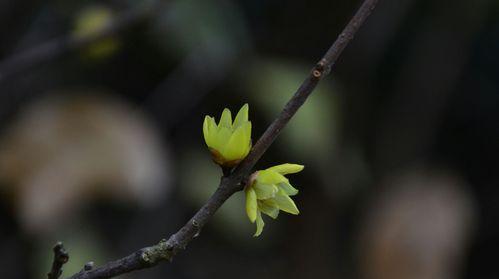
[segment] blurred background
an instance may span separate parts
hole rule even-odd
[[[263,132],[358,8],[360,1],[230,0],[122,1],[0,0],[0,272],[3,278],[43,278],[49,270],[55,241],[63,241],[71,257],[62,277],[78,272],[89,260],[99,265],[167,237],[181,227],[216,189],[221,172],[211,161],[202,136],[202,121],[206,114],[218,116],[225,106],[236,112],[243,103],[249,103],[255,141]],[[246,218],[242,192],[230,199],[189,247],[169,264],[125,275],[120,278],[434,278],[499,278],[496,256],[499,234],[499,0],[451,1],[417,0],[385,0],[381,2],[332,70],[261,160],[258,169],[285,162],[305,164],[305,170],[289,179],[301,191],[295,200],[302,213],[298,216],[281,215],[277,220],[268,220],[262,236],[253,239],[254,227]]]

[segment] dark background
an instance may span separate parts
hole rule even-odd
[[[204,115],[219,116],[224,106],[235,112],[247,101],[253,126],[253,140],[257,140],[361,4],[357,1],[261,1],[189,0],[167,1],[0,1],[0,274],[5,278],[43,278],[50,268],[52,244],[61,239],[71,256],[62,276],[69,276],[91,260],[99,265],[165,238],[181,227],[213,192],[221,174],[206,150],[201,128]],[[257,165],[259,169],[286,162],[305,164],[305,171],[289,177],[300,193],[295,200],[302,214],[295,216],[283,214],[276,220],[265,219],[266,226],[260,238],[253,238],[254,226],[246,219],[242,192],[231,198],[186,250],[169,263],[122,277],[134,278],[498,278],[497,253],[499,230],[499,6],[498,0],[450,1],[382,0],[333,69]],[[41,47],[44,43],[92,32],[92,24],[118,21],[125,13],[153,6],[144,16],[105,39],[17,70],[18,63],[6,63],[13,55]]]

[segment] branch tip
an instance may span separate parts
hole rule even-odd
[[[54,245],[53,250],[54,255],[51,270],[47,275],[47,279],[58,279],[62,273],[62,266],[66,263],[67,263],[69,259],[69,255],[65,249],[64,248],[63,243],[59,241]]]

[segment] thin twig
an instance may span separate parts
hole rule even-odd
[[[278,116],[256,143],[247,157],[230,175],[222,177],[218,188],[201,209],[176,233],[167,240],[163,239],[156,245],[141,249],[123,258],[113,261],[91,270],[73,275],[70,279],[86,279],[109,278],[133,271],[148,268],[166,260],[170,261],[179,251],[185,249],[189,242],[198,235],[201,229],[229,197],[243,188],[245,179],[256,163],[302,105],[321,79],[330,72],[331,68],[347,45],[353,38],[358,29],[370,14],[379,0],[366,0],[325,55],[317,64]]]
[[[48,279],[58,279],[62,273],[62,266],[69,260],[69,256],[67,252],[65,250],[63,246],[62,242],[58,242],[53,248],[54,256],[52,265],[51,270],[47,275]]]
[[[142,20],[146,18],[149,14],[155,10],[155,5],[160,1],[155,1],[150,4],[141,6],[125,12],[117,16],[115,20],[95,33],[87,36],[80,37],[71,35],[53,39],[35,46],[34,47],[13,55],[0,62],[0,83],[30,68],[55,59],[69,52],[84,48],[89,46],[93,43],[116,34]]]

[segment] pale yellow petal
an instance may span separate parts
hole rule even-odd
[[[295,204],[291,198],[281,191],[279,191],[273,199],[276,203],[280,210],[282,210],[288,213],[296,215],[299,214],[299,211]]]
[[[244,129],[245,133],[246,148],[244,152],[243,157],[246,157],[250,151],[252,146],[251,138],[252,124],[250,121],[248,121],[241,126],[242,129]]]
[[[265,199],[267,200],[263,200],[259,201],[261,202],[267,205],[267,206],[274,207],[278,207],[277,203],[272,199]]]
[[[244,158],[248,155],[250,151],[252,146],[251,141],[251,130],[252,126],[251,122],[248,121],[243,124],[236,129],[240,129],[244,131],[244,140],[241,141],[241,153],[239,156],[240,158]]]
[[[219,128],[221,127],[225,127],[229,129],[230,131],[232,128],[232,122],[231,113],[229,109],[225,108],[222,113],[218,126]]]
[[[254,223],[257,217],[257,199],[255,191],[250,187],[249,187],[245,190],[246,198],[246,212],[250,221]]]
[[[229,140],[222,150],[222,154],[226,159],[231,160],[243,159],[247,155],[248,145],[248,141],[244,127],[245,126],[240,126],[242,127],[237,128],[231,136]]]
[[[259,211],[257,211],[256,224],[256,228],[257,226],[256,233],[255,231],[254,237],[257,237],[262,233],[264,226],[265,225],[261,215],[261,212]]]
[[[263,171],[259,171],[257,178],[257,182],[264,184],[277,184],[285,182],[289,182],[287,181],[289,180],[282,175],[277,172],[270,170],[261,170]]]
[[[274,219],[276,219],[278,216],[279,212],[279,208],[276,206],[272,206],[262,201],[258,201],[258,206],[259,210]]]
[[[231,137],[231,132],[228,128],[224,127],[219,127],[217,132],[214,136],[213,143],[213,148],[217,150],[221,153],[227,144]]]
[[[209,147],[210,144],[209,143],[209,132],[208,128],[209,116],[205,116],[205,118],[203,124],[203,133],[205,141]]]
[[[291,196],[298,194],[298,190],[295,188],[289,183],[279,183],[278,186],[286,195]]]
[[[243,105],[237,114],[234,121],[233,126],[235,128],[236,128],[248,121],[248,114],[249,108],[248,104],[244,104],[246,105]]]
[[[278,190],[278,188],[274,185],[269,185],[265,184],[255,183],[253,186],[254,189],[258,199],[262,200],[272,198],[274,197]]]
[[[303,165],[293,164],[286,163],[286,164],[277,165],[267,169],[268,170],[276,171],[277,172],[283,175],[289,174],[292,173],[296,173],[301,171],[305,168],[304,167]]]
[[[215,122],[213,118],[209,116],[206,116],[204,120],[203,127],[203,133],[205,141],[208,146],[213,148],[213,145],[215,137],[217,133],[217,128]]]

